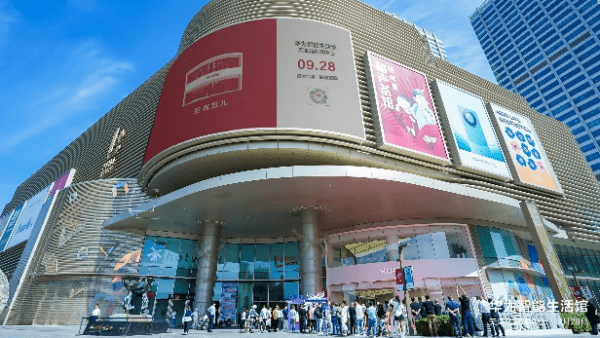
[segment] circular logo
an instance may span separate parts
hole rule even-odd
[[[529,167],[533,170],[536,170],[537,168],[537,166],[533,159],[529,159],[528,162]]]
[[[531,152],[533,156],[534,157],[539,160],[540,158],[541,160],[541,155],[537,149],[533,148],[531,151]]]
[[[505,130],[506,135],[510,137],[511,139],[515,137],[515,135],[511,128],[510,127],[506,127]]]
[[[471,126],[474,127],[477,125],[477,117],[473,111],[467,109],[463,109],[462,112],[464,120]]]
[[[526,160],[522,157],[524,156],[518,155],[516,155],[517,162],[522,166],[526,166],[527,165]]]
[[[314,103],[319,104],[326,104],[328,99],[327,95],[325,90],[319,88],[315,88],[311,90],[309,94],[310,98]]]
[[[526,134],[526,138],[528,143],[533,147],[535,147],[535,142],[532,137],[528,134]]]
[[[524,142],[525,142],[525,138],[523,134],[519,131],[517,131],[516,135],[519,140],[519,141]]]
[[[531,151],[530,151],[528,146],[527,145],[523,143],[522,145],[521,143],[521,147],[522,149],[524,154],[528,156],[528,157],[531,156]]]

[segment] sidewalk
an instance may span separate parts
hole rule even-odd
[[[5,338],[46,338],[73,337],[77,336],[82,337],[94,337],[92,336],[78,336],[79,326],[0,326],[0,337]],[[190,330],[188,337],[234,337],[252,337],[256,336],[265,337],[325,337],[324,335],[318,334],[306,334],[279,332],[275,334],[274,332],[261,334],[259,331],[251,334],[247,333],[241,333],[236,329],[216,329],[211,333],[204,331],[196,331]],[[151,335],[151,337],[158,337],[170,338],[182,336],[183,329],[177,329],[172,333]],[[548,338],[584,337],[591,336],[588,332],[582,334],[554,335]],[[510,335],[511,338],[530,338],[533,336]],[[139,335],[133,337],[150,337],[149,335]],[[364,338],[366,336],[350,336],[353,337],[360,337]]]

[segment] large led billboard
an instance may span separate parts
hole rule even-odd
[[[308,20],[279,18],[258,20],[232,25],[211,33],[195,42],[177,57],[167,74],[145,157],[144,163],[168,148],[195,138],[220,133],[250,129],[271,128],[303,130],[307,133],[317,133],[360,143],[364,142],[365,138],[350,31],[331,25]]]
[[[482,99],[472,94],[440,81],[435,81],[440,98],[440,107],[445,113],[445,121],[450,130],[448,134],[450,149],[455,153],[454,160],[457,167],[467,171],[483,174],[508,181],[512,178],[502,152],[501,147]]]
[[[528,186],[562,194],[562,189],[554,172],[538,136],[530,120],[524,116],[494,104],[490,104],[490,109],[493,113],[497,126],[497,130],[501,137],[506,153],[510,159],[510,167],[514,177],[518,183]]]
[[[13,234],[6,248],[9,248],[25,241],[28,239],[37,220],[43,205],[46,201],[48,197],[51,186],[51,184],[27,201],[20,218],[14,229]]]
[[[450,164],[445,143],[427,80],[424,74],[372,53],[368,51],[366,58],[368,69],[370,89],[373,99],[373,104],[378,141],[378,146],[382,149],[446,164]]]

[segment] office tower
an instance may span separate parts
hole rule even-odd
[[[534,109],[567,124],[573,133],[596,177],[600,180],[600,91],[598,87],[600,83],[600,3],[596,0],[490,0],[481,5],[470,18],[471,23],[500,85],[525,97]]]
[[[436,34],[419,26],[414,23],[409,21],[404,18],[397,18],[400,20],[411,25],[418,30],[422,37],[427,41],[427,45],[430,52],[435,56],[443,60],[448,61],[448,58],[445,50],[444,45],[440,37]],[[395,15],[388,13],[395,17]]]

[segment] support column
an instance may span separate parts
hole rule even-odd
[[[202,233],[201,246],[199,254],[198,269],[196,279],[196,283],[194,307],[198,309],[200,316],[203,316],[210,305],[213,297],[213,288],[216,276],[218,248],[220,243],[220,233],[221,223],[212,221],[202,221],[203,228]]]
[[[317,294],[323,290],[322,279],[322,263],[321,246],[319,242],[319,233],[317,221],[317,211],[313,208],[305,208],[301,210],[302,224],[300,246],[300,294],[306,297],[307,293]]]
[[[567,283],[565,276],[546,230],[544,223],[536,204],[532,202],[523,201],[519,204],[524,215],[531,235],[539,256],[544,266],[544,270],[554,295],[556,301],[561,304],[563,299],[570,299],[570,289]]]
[[[397,261],[399,260],[399,256],[398,245],[399,238],[398,234],[390,234],[386,236],[386,252],[387,260],[390,261]]]

